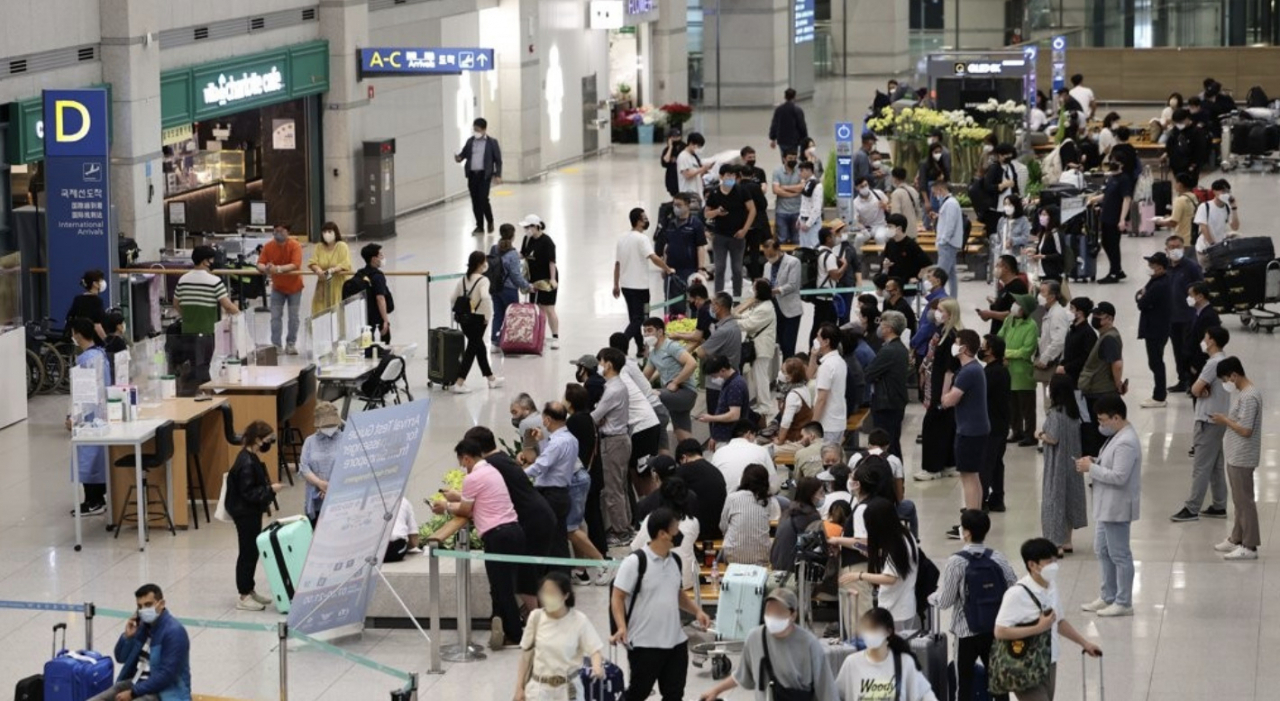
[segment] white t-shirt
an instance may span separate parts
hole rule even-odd
[[[520,644],[522,650],[534,650],[532,673],[540,678],[560,676],[575,678],[582,666],[583,659],[603,649],[603,643],[588,617],[578,610],[570,610],[560,619],[553,618],[540,608],[531,613]]]
[[[649,290],[649,271],[653,266],[649,258],[654,252],[653,242],[649,236],[643,232],[632,230],[623,234],[617,241],[615,259],[619,266],[619,284],[621,288],[628,289]]]
[[[1072,88],[1069,92],[1070,97],[1074,99],[1080,104],[1084,114],[1087,116],[1092,112],[1096,99],[1092,90],[1084,85],[1080,85]]]
[[[1231,231],[1230,224],[1232,209],[1230,205],[1217,206],[1216,200],[1198,204],[1193,221],[1195,227],[1207,223],[1213,240],[1212,244],[1204,237],[1197,238],[1196,245],[1197,252],[1203,252],[1210,245],[1222,242]]]
[[[701,198],[703,191],[701,175],[690,178],[685,177],[685,170],[701,168],[700,161],[696,156],[685,150],[678,155],[676,163],[678,174],[679,191],[697,195]]]
[[[1064,615],[1056,587],[1043,588],[1028,574],[1006,590],[995,622],[998,627],[1016,627],[1030,623],[1037,622],[1044,611],[1053,610],[1057,616],[1052,627],[1052,661],[1057,662],[1059,658],[1060,644],[1058,626]],[[1019,585],[1026,585],[1039,603],[1039,609],[1025,588]]]
[[[418,533],[418,526],[412,505],[407,499],[402,498],[394,520],[391,535],[391,540],[402,539],[406,539],[409,535]]]
[[[645,395],[632,379],[625,374],[620,374],[619,378],[623,383],[628,393],[628,425],[631,435],[660,424],[654,410]]]
[[[627,643],[629,647],[673,649],[688,640],[681,624],[678,597],[682,587],[682,575],[673,557],[659,557],[646,545],[640,552],[648,559],[644,579],[628,623]],[[628,554],[619,566],[613,585],[625,593],[624,610],[631,606],[631,594],[635,591],[639,573],[639,566],[636,554]]]
[[[865,198],[856,195],[853,199],[853,206],[856,222],[865,228],[872,229],[886,224],[886,214],[881,204],[889,199],[881,190],[872,188],[870,196]]]
[[[875,455],[886,459],[891,469],[892,475],[895,479],[904,479],[904,474],[903,464],[900,458],[892,454],[885,454],[882,450],[876,449],[870,449],[866,452],[870,455]]]
[[[828,247],[822,246],[818,250],[821,273],[818,283],[819,287],[836,287],[838,283],[838,278],[833,274],[839,266],[839,257],[834,250]]]
[[[825,495],[822,505],[819,509],[819,513],[822,519],[826,520],[829,514],[830,507],[840,501],[844,501],[849,502],[852,506],[853,500],[852,496],[849,491],[840,490],[836,490]]]
[[[1032,107],[1031,114],[1029,120],[1029,127],[1031,131],[1036,132],[1043,131],[1048,122],[1048,118],[1045,112],[1037,107]]]
[[[878,600],[879,606],[889,610],[897,622],[918,621],[915,594],[915,588],[919,567],[918,547],[908,541],[909,552],[913,555],[913,565],[907,577],[901,576],[894,565],[892,558],[886,558],[882,574],[897,576],[899,581],[891,585],[883,585],[879,587]],[[905,629],[896,631],[900,636],[909,632]]]
[[[821,416],[815,417],[826,433],[831,434],[844,432],[847,422],[847,415],[845,397],[845,388],[847,377],[847,365],[839,353],[833,351],[828,353],[819,360],[816,384],[816,390],[828,390],[827,399]]]
[[[795,387],[788,391],[785,397],[783,414],[780,422],[780,426],[785,429],[793,428],[792,423],[796,414],[805,406],[812,406],[812,395],[807,385],[802,387]]]
[[[698,564],[693,545],[698,542],[698,537],[700,533],[700,521],[696,518],[688,515],[680,521],[679,528],[683,536],[682,543],[673,552],[681,558],[682,570],[682,585],[685,590],[692,589],[695,581],[695,568]],[[639,550],[645,547],[651,540],[648,533],[648,515],[642,521],[630,546],[631,551]]]

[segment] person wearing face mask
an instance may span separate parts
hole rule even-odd
[[[1190,111],[1185,108],[1178,108],[1173,111],[1171,118],[1174,125],[1174,130],[1165,141],[1165,152],[1161,157],[1161,161],[1167,164],[1175,177],[1184,173],[1191,175],[1194,180],[1199,180],[1201,168],[1208,155],[1208,140],[1203,130],[1194,125]]]
[[[227,476],[224,504],[236,527],[239,548],[234,575],[240,598],[235,609],[243,611],[263,611],[271,599],[256,592],[254,578],[259,558],[257,539],[262,530],[262,516],[269,508],[284,485],[278,482],[272,483],[259,454],[268,452],[275,440],[275,430],[264,421],[254,421],[244,430],[243,446]]]
[[[984,363],[983,372],[986,380],[987,412],[989,431],[984,447],[982,471],[980,475],[983,503],[983,511],[1001,513],[1006,511],[1005,498],[1005,467],[1004,460],[1007,447],[1006,439],[1010,426],[1010,403],[1008,399],[1011,380],[1005,361],[1005,341],[995,334],[988,334],[983,337],[978,357]]]
[[[106,292],[106,282],[104,273],[99,270],[88,270],[82,276],[80,284],[84,291],[73,299],[65,318],[69,321],[78,318],[87,319],[94,324],[96,334],[99,339],[105,339],[106,334],[103,329],[102,324],[106,314],[106,305],[101,295]]]
[[[823,176],[824,168],[824,155],[818,152],[815,141],[811,136],[802,140],[799,153],[801,162],[807,161],[813,164],[815,174],[820,180]]]
[[[786,588],[777,588],[767,596],[764,604],[763,625],[752,630],[747,636],[740,659],[734,666],[734,675],[722,681],[699,697],[699,701],[715,701],[734,688],[753,690],[755,701],[774,699],[837,699],[835,680],[827,660],[826,647],[817,637],[798,623],[799,602],[795,593]]]
[[[895,627],[907,634],[919,629],[920,623],[914,591],[920,568],[921,558],[918,543],[900,519],[893,503],[886,498],[874,497],[867,502],[864,516],[867,535],[867,571],[843,573],[838,580],[843,588],[863,584],[877,587],[877,604],[889,611],[893,618]]]
[[[533,481],[535,488],[550,505],[555,516],[556,529],[549,550],[550,556],[565,558],[570,556],[567,538],[567,521],[571,507],[569,489],[578,463],[578,440],[567,428],[568,411],[561,401],[546,402],[541,414],[542,428],[535,430],[535,437],[546,437],[545,446],[540,448],[537,459],[524,469],[525,475]]]
[[[1216,413],[1211,416],[1213,423],[1228,428],[1224,440],[1224,450],[1235,515],[1232,530],[1228,537],[1214,547],[1227,560],[1256,560],[1261,537],[1254,491],[1254,474],[1260,462],[1262,433],[1263,401],[1261,390],[1246,375],[1241,361],[1235,357],[1228,357],[1217,364],[1216,373],[1225,390],[1232,395],[1229,414]]]
[[[1109,271],[1107,275],[1098,279],[1098,284],[1113,284],[1127,277],[1123,270],[1120,246],[1122,232],[1128,231],[1130,224],[1129,212],[1132,205],[1135,186],[1135,181],[1123,172],[1113,160],[1106,164],[1108,175],[1103,192],[1088,199],[1088,206],[1100,206],[1099,219],[1101,227],[1101,245],[1108,258],[1109,264]]]
[[[659,400],[669,414],[677,442],[692,437],[692,422],[690,414],[696,401],[696,385],[692,378],[697,369],[697,361],[682,345],[668,338],[665,333],[665,323],[660,317],[650,317],[643,322],[644,341],[648,351],[643,372],[649,382],[656,378],[660,381],[661,388],[658,393]]]
[[[892,443],[889,452],[902,459],[901,442],[902,422],[908,400],[907,377],[909,365],[908,350],[903,343],[898,342],[906,327],[906,319],[901,313],[888,311],[882,314],[877,332],[882,341],[882,345],[875,358],[864,370],[866,382],[873,387],[872,404],[872,418],[876,427],[885,429],[891,435]]]
[[[1230,332],[1221,326],[1207,329],[1200,342],[1200,347],[1207,357],[1199,376],[1191,387],[1191,395],[1195,398],[1194,411],[1192,484],[1190,494],[1183,508],[1169,518],[1174,522],[1197,521],[1200,517],[1227,518],[1226,503],[1228,493],[1227,475],[1224,468],[1223,443],[1226,426],[1212,422],[1213,415],[1228,412],[1231,398],[1217,376],[1217,367],[1226,357],[1224,349],[1230,339]],[[1208,508],[1203,508],[1204,497],[1212,489],[1212,505]]]
[[[1087,255],[1088,240],[1084,234],[1076,235],[1073,245],[1061,231],[1058,224],[1059,212],[1058,207],[1050,207],[1039,211],[1037,223],[1036,238],[1025,251],[1028,266],[1027,270],[1040,280],[1054,280],[1065,285],[1068,277],[1075,277],[1077,272],[1075,262],[1069,259],[1075,256],[1075,251],[1080,251],[1083,255]],[[1089,270],[1086,262],[1084,273],[1096,275],[1096,270]]]
[[[941,141],[941,134],[940,130],[929,136],[929,155],[921,164],[917,181],[920,192],[926,196],[926,210],[922,218],[928,230],[933,230],[933,218],[931,214],[937,212],[940,202],[934,194],[932,186],[936,182],[950,182],[951,174],[951,154]]]
[[[781,250],[778,239],[766,239],[762,248],[766,261],[763,277],[771,289],[771,304],[774,310],[777,326],[777,341],[784,359],[792,357],[795,353],[800,323],[803,315],[803,309],[800,294],[801,265],[799,259]]]
[[[1096,454],[1102,442],[1095,419],[1094,403],[1107,395],[1125,395],[1129,383],[1124,379],[1123,344],[1119,331],[1115,327],[1115,307],[1110,302],[1100,301],[1093,309],[1090,323],[1097,332],[1097,338],[1086,359],[1079,376],[1078,387],[1085,400],[1089,418],[1082,417],[1082,447],[1085,455]]]
[[[1098,599],[1081,607],[1085,611],[1106,617],[1133,615],[1133,581],[1135,572],[1130,544],[1131,523],[1138,520],[1141,488],[1142,448],[1137,432],[1127,420],[1127,408],[1123,399],[1116,394],[1097,399],[1093,408],[1099,433],[1107,440],[1096,458],[1085,456],[1076,461],[1077,471],[1090,477],[1092,485],[1093,517],[1096,524],[1094,548],[1101,568],[1101,591]]]
[[[1074,384],[1069,376],[1056,375],[1050,384],[1045,421],[1041,430],[1036,437],[1045,445],[1041,494],[1041,522],[1042,534],[1058,546],[1059,557],[1073,552],[1073,531],[1088,526],[1088,505],[1084,479],[1075,469],[1074,461],[1081,453],[1080,411]]]
[[[857,248],[872,242],[880,246],[884,245],[888,238],[888,232],[886,226],[886,216],[891,206],[889,198],[882,190],[873,187],[871,178],[864,177],[856,180],[855,198],[853,202],[854,222],[857,232],[854,243]]]
[[[529,272],[529,283],[533,289],[529,302],[538,305],[539,309],[546,317],[551,336],[548,342],[549,347],[554,350],[559,348],[559,332],[560,326],[556,306],[558,296],[559,272],[556,255],[556,245],[550,236],[545,233],[546,223],[536,215],[530,214],[523,218],[518,226],[524,229],[526,236],[521,246],[520,253],[527,263]]]
[[[382,269],[385,264],[385,255],[380,244],[370,243],[363,246],[360,253],[366,265],[353,277],[362,283],[362,288],[366,296],[366,322],[374,327],[383,343],[390,343],[391,337],[390,315],[395,309],[395,302]],[[370,356],[374,348],[369,348]]]
[[[386,535],[388,539],[384,552],[383,563],[391,563],[403,561],[408,554],[421,554],[419,527],[412,505],[407,498],[402,497],[398,506],[391,528]]]
[[[1079,388],[1082,370],[1096,343],[1097,334],[1090,322],[1093,306],[1093,301],[1086,297],[1078,297],[1071,300],[1067,308],[1071,315],[1072,319],[1063,348],[1062,359],[1056,370],[1056,374],[1066,374]]]
[[[1231,191],[1230,184],[1224,179],[1218,179],[1212,183],[1213,199],[1198,205],[1193,221],[1196,228],[1193,235],[1195,252],[1199,261],[1204,267],[1209,267],[1208,248],[1237,235],[1240,228],[1239,208]]]
[[[1166,254],[1170,263],[1167,274],[1171,281],[1171,295],[1174,299],[1170,330],[1170,343],[1172,347],[1177,377],[1177,383],[1167,389],[1172,393],[1181,393],[1187,391],[1195,380],[1186,350],[1188,337],[1196,318],[1194,300],[1185,303],[1177,298],[1177,294],[1185,292],[1193,285],[1203,279],[1203,271],[1197,261],[1185,256],[1186,249],[1181,238],[1175,235],[1166,239]],[[1194,342],[1199,343],[1199,337]]]
[[[469,257],[466,274],[457,284],[450,299],[451,309],[456,309],[457,300],[466,299],[471,312],[460,325],[467,342],[462,358],[458,377],[449,390],[457,394],[463,394],[471,391],[465,383],[473,362],[478,364],[482,375],[487,379],[489,389],[502,387],[503,378],[495,375],[490,367],[484,344],[484,336],[493,313],[493,308],[488,278],[485,274],[488,265],[485,253],[481,251],[472,251]]]
[[[82,486],[84,499],[77,509],[70,512],[74,516],[78,510],[80,517],[105,513],[107,506],[107,452],[103,445],[83,445],[74,447],[75,458],[74,462],[78,477],[77,482]],[[104,388],[114,383],[112,369],[94,325],[89,319],[81,317],[70,320],[68,332],[77,352],[74,364],[75,368],[101,373],[99,378]],[[94,411],[88,411],[80,418],[87,423],[94,421]],[[68,415],[65,422],[66,431],[71,431],[73,427],[72,417]]]
[[[890,195],[890,212],[904,216],[907,223],[904,229],[909,236],[913,237],[917,235],[920,222],[924,215],[924,205],[921,194],[914,186],[909,183],[907,171],[901,167],[895,167],[891,172],[892,191]]]
[[[1170,277],[1167,273],[1169,262],[1166,254],[1161,251],[1144,258],[1150,266],[1151,276],[1147,283],[1136,295],[1137,306],[1140,312],[1138,332],[1139,339],[1144,339],[1149,369],[1153,372],[1154,385],[1152,398],[1141,403],[1142,408],[1162,408],[1167,405],[1166,370],[1164,354],[1169,337],[1174,309],[1174,295]]]
[[[455,162],[463,165],[467,180],[472,209],[476,224],[473,234],[484,234],[486,222],[488,234],[494,233],[494,219],[489,195],[491,184],[501,184],[503,162],[499,142],[487,134],[487,120],[477,117],[473,122],[473,135],[469,137],[462,148],[455,156]]]
[[[954,450],[956,468],[959,473],[963,492],[964,508],[980,510],[984,502],[981,476],[985,446],[990,430],[987,406],[987,385],[982,366],[977,358],[981,341],[976,331],[965,329],[957,333],[952,353],[960,365],[941,398],[941,406],[953,410],[955,425]],[[955,538],[960,537],[960,525],[953,528]]]
[[[1084,654],[1096,657],[1102,656],[1102,649],[1079,632],[1065,617],[1056,582],[1059,570],[1056,545],[1044,538],[1033,538],[1023,543],[1020,553],[1028,573],[1005,591],[996,619],[994,637],[997,645],[1011,646],[1016,641],[1023,641],[1048,634],[1051,652],[1048,670],[1042,670],[1043,679],[1030,688],[1014,690],[1018,701],[1054,701],[1057,666],[1061,652],[1060,637],[1064,637],[1080,646]]]
[[[703,192],[703,176],[712,169],[715,163],[710,161],[704,165],[697,153],[705,146],[705,138],[700,132],[691,132],[688,136],[686,146],[677,157],[676,164],[679,192],[685,193],[701,199]]]
[[[625,330],[626,336],[635,342],[638,357],[643,357],[646,351],[640,329],[650,298],[651,264],[665,275],[672,275],[676,271],[655,253],[652,238],[646,233],[650,222],[645,210],[637,207],[632,209],[629,214],[631,229],[618,240],[616,246],[615,264],[613,270],[613,295],[615,299],[624,298],[629,322]]]
[[[819,509],[824,506],[826,497],[823,493],[821,480],[809,477],[800,479],[796,484],[795,497],[791,501],[788,509],[779,521],[775,538],[770,554],[770,561],[772,569],[779,572],[789,572],[794,569],[796,557],[796,545],[799,535],[809,529],[810,525],[821,520]]]
[[[958,296],[958,277],[956,273],[956,261],[963,244],[965,216],[958,202],[950,193],[950,184],[944,181],[938,181],[933,184],[933,191],[939,202],[936,219],[937,236],[936,241],[938,259],[937,267],[945,271],[950,284],[949,295],[954,298]],[[987,230],[994,231],[994,227]]]
[[[190,640],[185,627],[168,611],[162,590],[155,584],[144,584],[134,592],[138,613],[126,621],[124,630],[117,642],[114,651],[115,660],[122,664],[117,683],[87,701],[191,701]],[[149,673],[147,678],[134,682],[144,647],[149,648],[147,658]]]
[[[663,224],[660,231],[655,233],[654,250],[674,272],[674,276],[667,279],[664,289],[668,298],[678,295],[685,287],[693,273],[707,270],[707,243],[705,227],[700,215],[695,217],[695,198],[687,193],[677,193],[672,203],[672,215]],[[686,314],[684,303],[677,303],[671,307],[671,314]]]
[[[798,222],[801,214],[802,196],[807,188],[807,181],[814,175],[810,166],[807,174],[800,170],[798,154],[793,149],[783,149],[783,164],[774,170],[773,174],[772,193],[776,196],[775,213],[775,234],[780,243],[793,243],[799,240]]]
[[[919,468],[913,476],[917,481],[929,481],[943,477],[956,477],[956,457],[954,449],[956,424],[955,411],[942,401],[952,377],[961,367],[954,348],[958,334],[965,329],[956,300],[947,298],[938,301],[931,313],[934,332],[928,343],[927,351],[920,365],[920,385],[926,412],[921,424],[922,448]]]
[[[979,317],[990,322],[990,333],[998,333],[1015,302],[1016,296],[1028,294],[1029,290],[1026,282],[1020,271],[1017,259],[1013,255],[1005,254],[997,258],[994,267],[994,278],[996,282],[996,294],[987,298],[989,305],[988,310],[976,309]]]
[[[861,137],[861,147],[854,151],[852,162],[852,175],[855,185],[864,180],[871,181],[878,177],[872,165],[872,157],[877,139],[875,135],[868,132]]]
[[[893,614],[885,608],[875,608],[866,612],[859,621],[859,634],[867,648],[848,657],[842,665],[836,680],[839,701],[855,701],[872,698],[902,701],[937,701],[929,681],[921,670],[919,663],[906,640],[896,633]]]
[[[1017,443],[1020,447],[1035,446],[1036,403],[1033,359],[1038,344],[1039,332],[1038,326],[1031,316],[1036,307],[1035,298],[1028,294],[1016,296],[1014,305],[998,334],[1006,343],[1006,359],[1010,374],[1010,400],[1011,434],[1007,442]]]
[[[818,270],[817,287],[836,289],[849,264],[848,260],[837,253],[840,241],[832,229],[824,227],[819,231],[821,245],[818,251]],[[835,297],[837,292],[810,297],[814,312],[809,339],[812,343],[823,324],[839,324],[839,316],[835,307]]]
[[[1043,311],[1040,322],[1040,335],[1034,358],[1033,376],[1038,384],[1042,385],[1042,392],[1047,397],[1048,384],[1055,375],[1057,367],[1062,361],[1064,350],[1073,319],[1073,315],[1063,304],[1063,294],[1060,283],[1051,279],[1040,283],[1040,293],[1036,300]]]
[[[815,378],[815,396],[813,406],[814,417],[824,426],[824,443],[838,446],[842,444],[847,420],[845,393],[847,366],[839,351],[841,339],[839,329],[831,324],[825,324],[817,330],[809,360],[808,376]]]
[[[316,289],[313,299],[311,312],[313,316],[342,303],[342,285],[354,270],[348,245],[343,239],[338,224],[326,221],[322,228],[322,240],[313,250],[307,265],[308,269],[317,275]]]
[[[889,236],[884,246],[884,253],[881,266],[883,272],[909,281],[919,279],[922,271],[933,264],[912,234],[908,233],[909,222],[904,215],[893,213],[885,217]]]
[[[663,701],[677,701],[684,697],[688,668],[688,639],[682,628],[680,611],[693,615],[700,626],[711,627],[711,620],[683,589],[680,557],[673,552],[683,541],[679,517],[668,508],[659,508],[650,514],[647,527],[650,539],[648,544],[624,558],[618,569],[610,599],[610,610],[614,631],[609,643],[626,645],[631,678],[625,696],[626,701],[644,701],[657,684]]]
[[[317,431],[306,438],[302,446],[299,464],[299,473],[307,484],[304,499],[304,511],[314,527],[321,512],[323,501],[327,493],[328,483],[339,454],[338,446],[343,423],[337,407],[329,402],[321,401],[316,404],[314,411],[314,425]]]
[[[704,217],[715,233],[712,243],[713,248],[715,289],[717,293],[724,291],[726,280],[732,275],[734,297],[742,294],[743,260],[746,244],[746,237],[756,218],[765,214],[757,211],[756,205],[747,189],[738,187],[739,167],[725,163],[720,169],[720,185],[707,195],[704,211]]]
[[[947,299],[947,284],[950,279],[949,273],[937,266],[928,269],[920,281],[918,292],[925,294],[924,306],[914,331],[910,338],[910,347],[915,353],[917,367],[922,367],[923,361],[929,350],[929,345],[936,333],[937,328],[935,311],[942,300]],[[913,318],[908,316],[908,321]]]
[[[743,334],[743,344],[750,344],[754,351],[755,358],[750,364],[744,363],[744,373],[749,372],[748,378],[753,401],[752,408],[757,415],[764,418],[766,422],[771,421],[778,411],[770,389],[772,380],[776,373],[777,337],[778,326],[772,298],[772,288],[768,280],[761,278],[753,282],[753,296],[746,299],[732,311]]]
[[[604,680],[603,644],[590,619],[575,608],[575,597],[569,577],[560,572],[552,572],[541,580],[538,591],[539,607],[530,613],[520,645],[522,652],[516,676],[515,701],[568,701],[585,697],[579,672],[585,657],[590,659],[590,677],[595,681]]]
[[[491,354],[500,352],[501,333],[505,320],[507,308],[519,302],[521,293],[532,294],[533,290],[524,274],[521,257],[514,244],[515,228],[512,224],[505,223],[499,226],[499,239],[488,251],[488,261],[489,268],[486,274],[489,278],[494,311],[491,324],[490,337]]]
[[[1210,302],[1210,286],[1203,281],[1192,284],[1187,288],[1185,302],[1193,310],[1193,320],[1185,340],[1184,351],[1192,376],[1198,376],[1209,358],[1200,345],[1208,329],[1222,325],[1219,314]]]
[[[822,223],[824,188],[816,173],[815,163],[803,160],[799,165],[800,177],[803,188],[801,192],[799,210],[796,226],[796,240],[801,248],[816,248],[819,244],[819,233]]]
[[[1160,143],[1164,143],[1168,135],[1167,132],[1172,129],[1174,124],[1173,113],[1178,109],[1183,107],[1183,97],[1179,92],[1174,92],[1169,95],[1166,106],[1162,109],[1160,117],[1157,120],[1162,130]]]
[[[1015,194],[1009,194],[1004,199],[1000,218],[997,224],[997,237],[992,241],[1000,246],[998,254],[1007,254],[1019,257],[1021,266],[1025,266],[1026,247],[1032,243],[1031,226],[1023,208],[1022,198]]]
[[[271,341],[274,346],[289,355],[297,355],[296,342],[300,323],[299,310],[304,280],[296,273],[302,270],[302,245],[291,236],[287,226],[279,224],[274,228],[272,240],[263,245],[256,267],[262,274],[271,276]],[[287,333],[282,335],[286,305],[288,309]]]

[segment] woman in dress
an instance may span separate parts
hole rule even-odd
[[[773,293],[769,281],[762,278],[753,283],[754,294],[733,310],[744,336],[743,341],[752,343],[757,357],[750,365],[751,370],[747,376],[752,398],[752,410],[769,422],[777,414],[777,405],[770,390],[771,382],[776,374],[774,361],[777,350],[777,329],[776,312],[772,303]]]
[[[353,267],[348,245],[343,239],[338,225],[333,222],[326,222],[322,228],[322,241],[314,248],[307,267],[318,276],[316,289],[312,304],[312,316],[341,304],[343,284],[353,271]]]
[[[604,679],[602,650],[604,644],[587,616],[574,608],[575,601],[569,576],[554,570],[544,577],[538,591],[539,608],[530,613],[520,645],[522,652],[518,668],[514,701],[566,701],[586,698],[581,682],[580,672],[584,658],[590,658],[592,677],[597,680]]]
[[[1041,511],[1043,536],[1059,546],[1059,556],[1073,552],[1072,531],[1087,526],[1087,501],[1083,475],[1075,469],[1075,459],[1081,455],[1080,413],[1075,395],[1075,383],[1068,375],[1054,375],[1049,387],[1049,406],[1042,429],[1035,437],[1045,445],[1044,454]]]
[[[997,224],[997,237],[996,241],[999,246],[999,253],[991,257],[996,261],[1000,255],[1013,255],[1017,259],[1019,270],[1027,270],[1027,248],[1032,242],[1031,226],[1025,214],[1021,198],[1016,194],[1010,194],[1003,199],[1002,214]]]
[[[948,470],[954,473],[955,464],[954,449],[955,423],[952,408],[944,408],[941,403],[943,392],[950,383],[948,376],[958,370],[959,363],[950,352],[959,331],[964,329],[958,302],[950,297],[939,300],[933,312],[936,329],[922,365],[923,370],[922,385],[925,389],[926,412],[922,425],[923,442],[922,447],[921,470],[914,475],[917,481],[928,481],[940,477]]]
[[[470,313],[465,322],[460,324],[466,343],[458,376],[450,391],[461,394],[471,391],[465,383],[473,362],[477,363],[482,374],[487,379],[489,388],[494,389],[502,386],[503,378],[496,376],[490,366],[484,344],[485,331],[493,314],[493,308],[488,279],[485,274],[488,266],[486,254],[481,251],[472,251],[469,257],[466,274],[458,283],[450,299],[451,310],[459,299],[466,297],[469,301]]]

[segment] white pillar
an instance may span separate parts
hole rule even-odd
[[[358,184],[360,180],[364,112],[369,103],[367,82],[358,82],[357,48],[368,45],[368,4],[348,4],[328,3],[319,16],[322,37],[328,40],[330,53],[330,88],[324,99],[323,134],[324,166],[322,175],[325,199],[324,220],[336,222],[343,233],[353,237],[358,230]]]
[[[910,69],[909,38],[909,0],[831,0],[832,23],[831,30],[834,48],[834,71],[851,76],[900,74]]]

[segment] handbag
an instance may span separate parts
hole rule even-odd
[[[989,689],[992,694],[1004,694],[1021,692],[1043,684],[1048,677],[1051,663],[1053,629],[1020,640],[994,640],[991,651],[989,677]],[[1019,584],[1030,597],[1040,611],[1044,612],[1040,602],[1026,585]],[[1019,625],[1023,627],[1037,624],[1033,622]]]
[[[754,344],[755,337],[756,338],[773,324],[772,321],[754,334],[750,335],[742,342],[740,354],[740,367],[745,367],[746,365],[753,364],[757,359],[757,353]]]
[[[228,477],[229,473],[222,474],[222,484],[214,516],[216,520],[229,523],[233,522],[233,518],[226,509],[225,505],[228,486]]]

